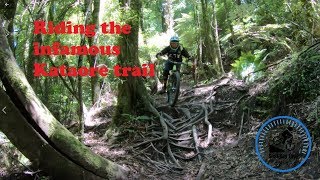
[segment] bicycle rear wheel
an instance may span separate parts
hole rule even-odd
[[[167,99],[170,106],[174,107],[177,102],[180,90],[180,76],[179,72],[175,72],[169,76],[168,82],[167,95]]]

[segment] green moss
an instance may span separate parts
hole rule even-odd
[[[258,96],[256,97],[257,103],[260,107],[261,106],[268,108],[271,108],[272,106],[272,98],[268,96],[265,96],[261,95],[263,96]]]

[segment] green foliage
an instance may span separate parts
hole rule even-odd
[[[33,25],[32,21],[41,18],[46,21],[52,20],[56,23],[69,20],[76,24],[84,24],[84,3],[72,0],[68,0],[64,1],[53,1],[40,8],[41,3],[36,3],[33,7],[25,6],[22,2],[18,2],[18,4],[14,21],[15,52],[15,56],[19,65],[25,72],[29,70],[27,66],[32,51],[28,50],[32,47],[32,43],[35,38],[33,34]],[[78,107],[78,102],[74,96],[66,89],[60,78],[42,77],[36,79],[37,83],[34,88],[35,92],[57,119],[61,119],[61,123],[65,124],[71,121],[77,121]],[[99,23],[112,21],[119,22],[119,16],[120,10],[118,1],[112,0],[103,0],[101,4],[99,16],[100,21]],[[57,41],[64,45],[70,46],[73,45],[79,45],[81,37],[77,34],[60,34],[58,35],[43,35],[41,37],[43,45],[52,45],[53,42]],[[101,83],[105,78],[108,85],[110,85],[112,90],[116,90],[119,78],[113,77],[112,68],[116,63],[116,57],[100,56],[98,59],[97,64],[105,64],[110,68],[110,72],[108,76],[104,78],[98,78]],[[78,66],[78,56],[52,56],[51,58],[56,66],[59,66],[63,64],[70,66]],[[83,77],[83,101],[85,105],[91,105],[91,78]],[[99,32],[96,45],[116,45],[116,35],[103,35]],[[77,92],[77,78],[69,77],[64,79],[70,87]],[[48,58],[42,56],[38,58],[40,62],[44,62],[48,64],[48,66],[52,66]],[[84,56],[83,65],[88,67],[89,63],[88,58]],[[31,8],[31,13],[25,8]],[[27,0],[26,3],[28,4],[31,2]],[[36,14],[41,10],[42,13]],[[86,39],[86,43],[88,43],[88,39]]]
[[[262,61],[261,63],[262,58],[262,54],[264,54],[265,50],[266,49],[262,50],[255,51],[254,55],[250,52],[245,53],[241,53],[241,57],[238,59],[232,64],[231,64],[233,72],[235,73],[238,78],[242,78],[242,79],[246,77],[251,73],[255,71],[259,70],[265,67],[265,65]],[[258,73],[251,74],[248,80],[250,82],[256,79],[257,78],[262,76],[262,73],[260,72],[256,72]]]
[[[7,172],[11,172],[17,169],[22,167],[22,164],[27,166],[31,165],[31,164],[30,160],[25,157],[9,140],[0,130],[0,164],[1,170],[6,170]]]
[[[277,1],[267,0],[243,0],[239,6],[234,0],[215,0],[215,7],[219,30],[220,44],[226,65],[232,64],[233,70],[239,78],[244,78],[251,72],[258,70],[276,61],[285,57],[311,42],[320,35],[319,15],[320,3],[315,1],[309,1],[293,0],[289,1],[281,0]],[[51,1],[42,7],[37,3],[32,6],[26,6],[19,0],[14,21],[15,56],[22,69],[26,71],[30,54],[29,50],[35,37],[33,33],[33,20],[40,18],[47,20],[52,17],[55,23],[65,20],[70,20],[75,23],[84,24],[84,1],[64,0],[66,1]],[[139,56],[141,64],[154,59],[154,55],[167,45],[170,35],[162,33],[162,11],[164,1],[160,0],[153,1],[142,1],[142,16],[143,31],[140,31],[139,48]],[[179,35],[183,46],[192,54],[198,54],[200,30],[198,27],[202,20],[201,5],[199,1],[179,0],[181,1],[172,1],[172,7],[175,25],[174,29]],[[48,78],[40,77],[34,89],[49,109],[58,119],[75,120],[78,106],[76,98],[67,90],[59,78]],[[294,71],[290,71],[286,67],[282,67],[286,73],[283,78],[278,80],[275,89],[288,96],[292,96],[300,91],[306,91],[308,96],[313,97],[316,93],[308,90],[316,89],[315,82],[317,72],[315,68],[318,56],[314,56],[306,61],[313,61],[309,65],[305,64],[293,65]],[[121,23],[120,17],[121,9],[117,0],[103,0],[101,4],[99,16],[100,22],[115,21]],[[117,62],[116,57],[99,56],[97,64],[107,64],[110,69],[108,77],[98,79],[110,85],[112,90],[117,90],[117,84],[121,80],[113,75],[112,68]],[[53,35],[51,36],[42,36],[43,44],[50,45],[56,40],[65,45],[80,45],[80,35]],[[78,56],[67,56],[63,57],[53,57],[54,63],[58,66],[67,62],[69,66],[78,66]],[[104,35],[98,34],[97,45],[117,45],[117,36]],[[90,78],[83,78],[83,100],[86,105],[91,104],[90,99]],[[67,83],[76,91],[77,78],[66,78]],[[208,5],[206,15],[212,19],[212,1],[207,1]],[[250,74],[247,80],[251,81],[262,75],[262,72]],[[137,18],[137,14],[130,12],[122,19]],[[41,57],[38,61],[50,63],[46,57]],[[89,66],[88,60],[85,56],[83,64]],[[156,68],[162,69],[161,61]],[[25,4],[30,4],[31,0],[27,0]],[[309,81],[314,84],[303,84]],[[313,69],[313,73],[309,72],[309,68]],[[290,82],[294,84],[287,87]],[[205,33],[210,33],[209,28]],[[39,12],[43,9],[43,15]],[[210,81],[208,78],[203,81]]]
[[[156,53],[159,52],[160,49],[157,47],[153,45],[152,46],[150,45],[143,45],[139,47],[139,56],[140,62],[144,62],[149,61],[152,59],[152,56],[155,56]]]
[[[271,83],[272,87],[271,88],[271,92],[272,96],[277,97],[283,97],[286,102],[292,102],[290,103],[305,101],[313,101],[316,97],[320,95],[320,65],[319,44],[318,44],[303,52],[296,58],[284,68],[282,74],[278,75],[274,79]]]
[[[314,38],[318,38],[320,35],[319,25],[320,17],[318,13],[320,5],[320,2],[294,0],[289,2],[282,0],[277,1],[265,0],[246,1],[242,1],[240,6],[229,0],[217,0],[217,7],[219,8],[217,13],[218,23],[222,30],[218,33],[222,34],[221,43],[227,57],[227,62],[229,62],[240,57],[240,52],[245,52],[252,51],[256,49],[267,49],[268,56],[265,63],[268,64],[277,60],[281,59],[315,41]]]
[[[259,0],[255,2],[255,11],[254,16],[255,22],[259,25],[273,24],[278,22],[282,22],[282,19],[287,9],[286,10],[286,5],[284,1],[285,0],[271,1]]]
[[[160,7],[159,3],[154,4],[147,2],[146,2],[142,10],[143,16],[143,20],[144,32],[145,30],[144,34],[148,39],[148,37],[152,37],[153,34],[157,32],[161,32],[162,28],[161,23],[161,14]]]
[[[221,38],[221,43],[225,49],[228,57],[232,59],[238,59],[240,55],[239,52],[244,52],[253,51],[257,49],[266,49],[266,52],[269,56],[265,58],[268,63],[283,58],[288,54],[293,52],[295,46],[292,40],[288,38],[288,32],[291,31],[289,24],[268,24],[264,26],[259,26],[253,25],[245,27],[243,25],[239,25],[239,29],[235,29],[234,37],[230,33],[226,35]],[[233,40],[234,44],[229,43]]]
[[[191,12],[188,14],[182,14],[182,17],[177,19],[176,20],[177,24],[175,28],[176,31],[179,35],[182,43],[184,47],[186,47],[191,54],[195,54],[197,49],[197,43],[196,43],[199,36],[200,31],[194,27],[196,27],[194,20],[193,13]]]
[[[320,96],[312,102],[309,108],[311,110],[308,114],[307,119],[308,121],[312,121],[314,120],[319,126],[320,124]],[[319,129],[320,127],[318,127],[318,130],[320,136],[320,129]]]
[[[253,4],[242,4],[238,6],[233,7],[235,8],[229,13],[230,20],[231,18],[234,22],[235,23],[246,23],[252,20],[252,12],[254,12],[255,8]]]

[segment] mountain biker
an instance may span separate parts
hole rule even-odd
[[[188,61],[192,59],[193,58],[189,55],[188,51],[179,44],[179,38],[176,36],[172,36],[170,39],[170,45],[164,48],[163,50],[156,54],[156,56],[159,60],[160,57],[158,56],[162,56],[167,55],[168,59],[175,62],[182,62],[182,56],[185,56],[183,57],[188,58]],[[166,91],[168,75],[169,75],[169,71],[173,69],[173,63],[169,61],[165,61],[165,66],[163,70],[163,88],[158,92],[161,94],[165,93]],[[177,71],[180,71],[180,68],[181,64],[176,64],[176,67]]]

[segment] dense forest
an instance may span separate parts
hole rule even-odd
[[[320,167],[320,2],[315,0],[152,0],[1,0],[0,7],[0,177],[4,179],[275,179],[320,179]],[[159,93],[167,78],[165,71],[171,56],[160,58],[156,55],[162,55],[166,46],[183,58],[177,82],[171,83],[176,71],[169,75],[167,94]],[[176,105],[169,105],[170,92],[177,92]],[[173,48],[172,43],[176,43],[177,49]],[[171,86],[178,86],[177,91]]]

